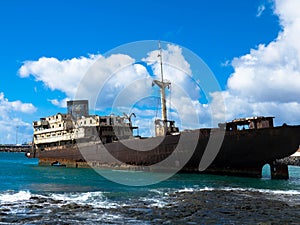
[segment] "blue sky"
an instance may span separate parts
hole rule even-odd
[[[299,77],[297,73],[299,54],[299,47],[295,41],[288,39],[289,35],[293,30],[296,38],[299,33],[295,31],[298,24],[294,23],[299,16],[293,10],[297,1],[289,0],[285,2],[280,0],[225,0],[167,0],[161,1],[155,0],[149,1],[121,0],[103,1],[99,0],[45,1],[30,0],[24,1],[11,0],[0,2],[0,25],[1,37],[0,72],[1,76],[0,89],[0,129],[0,143],[15,143],[16,123],[19,123],[19,142],[29,141],[32,132],[30,127],[32,120],[66,110],[49,101],[55,99],[60,101],[68,97],[68,92],[54,81],[65,75],[41,76],[43,69],[31,75],[33,70],[27,62],[37,62],[42,58],[48,59],[54,58],[60,62],[68,60],[84,58],[89,59],[90,55],[102,55],[118,46],[137,41],[148,40],[160,40],[172,43],[187,48],[203,59],[216,77],[221,87],[227,107],[233,103],[237,104],[236,108],[243,108],[245,102],[251,105],[243,110],[229,109],[226,119],[233,119],[237,116],[249,116],[265,113],[269,115],[273,114],[279,118],[279,122],[286,121],[292,123],[296,123],[300,117],[295,117],[300,100],[288,96],[298,96],[297,87]],[[254,86],[243,86],[244,82],[252,84],[261,79],[254,70],[258,68],[268,74],[273,71],[279,76],[267,78],[276,82],[274,86],[264,85],[259,91],[255,91]],[[292,70],[293,77],[283,78],[276,66],[288,69],[290,60],[278,59],[278,54],[295,59]],[[280,105],[291,108],[292,112],[288,115]],[[28,69],[28,73],[20,74],[20,69],[23,65]],[[50,86],[46,79],[52,79],[54,86]],[[269,55],[269,62],[257,63],[267,58]],[[249,61],[254,62],[253,68],[249,68]],[[285,46],[285,38],[291,42]],[[218,93],[214,93],[216,103]],[[289,53],[295,51],[295,56]]]

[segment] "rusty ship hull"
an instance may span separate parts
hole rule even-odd
[[[291,155],[299,149],[300,139],[300,126],[292,126],[284,125],[284,126],[264,128],[262,129],[225,131],[223,140],[220,149],[207,149],[210,136],[218,134],[219,128],[207,129],[199,129],[187,132],[181,132],[176,135],[169,135],[162,137],[156,137],[141,139],[132,139],[103,144],[98,139],[78,140],[76,144],[67,144],[47,147],[42,149],[35,146],[34,145],[30,153],[30,157],[39,158],[39,165],[50,165],[55,162],[59,162],[70,167],[92,167],[118,169],[125,169],[153,171],[176,171],[181,172],[204,173],[234,175],[252,177],[261,177],[262,173],[262,167],[266,164],[271,165],[271,175],[275,178],[288,178],[287,165],[280,165],[276,163],[277,160]],[[208,165],[203,167],[201,164]]]

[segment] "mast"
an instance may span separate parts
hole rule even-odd
[[[161,47],[160,42],[158,42],[159,52],[158,57],[160,57],[160,69],[161,81],[157,80],[152,81],[160,88],[161,99],[162,117],[162,121],[166,123],[167,121],[167,114],[166,101],[165,88],[170,86],[171,84],[171,83],[167,81],[165,83],[163,76],[163,72],[162,55],[162,51]]]
[[[165,81],[163,75],[162,53],[162,51],[160,43],[160,41],[158,44],[159,50],[158,58],[159,56],[160,58],[160,70],[161,80],[155,80],[153,81],[153,85],[155,84],[160,88],[161,100],[162,115],[162,119],[156,119],[155,122],[155,132],[156,136],[174,135],[179,133],[179,129],[175,126],[175,121],[171,121],[167,120],[166,96],[165,92],[165,88],[168,87],[169,88],[171,84],[169,81]]]

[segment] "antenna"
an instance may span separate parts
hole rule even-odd
[[[163,71],[162,56],[162,50],[160,41],[158,41],[158,46],[159,52],[158,56],[160,59],[160,67],[161,71],[160,69],[161,75],[161,81],[162,83],[164,79],[163,78]]]

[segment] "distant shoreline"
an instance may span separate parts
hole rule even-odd
[[[31,145],[0,145],[0,152],[27,152],[31,149]]]

